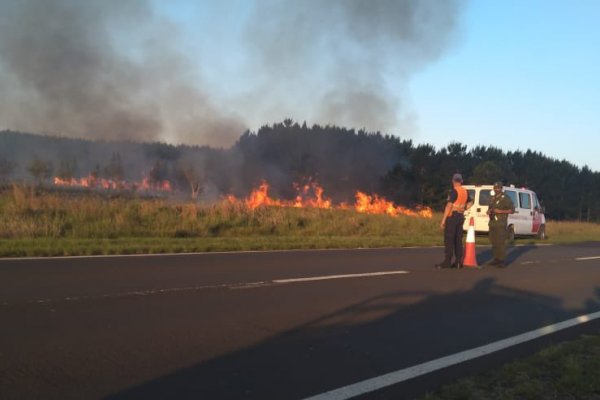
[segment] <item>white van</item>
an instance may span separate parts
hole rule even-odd
[[[546,239],[546,221],[543,209],[535,192],[524,188],[516,188],[512,185],[503,187],[504,192],[512,201],[515,207],[515,213],[508,216],[508,223],[509,241],[513,241],[515,236],[535,236],[539,239]],[[493,185],[462,185],[468,191],[470,199],[473,201],[473,206],[465,212],[465,222],[463,227],[466,231],[469,226],[471,217],[474,217],[475,232],[488,232],[489,228],[488,224],[489,220],[487,213],[489,206]]]

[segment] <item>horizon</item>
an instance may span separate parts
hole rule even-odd
[[[68,0],[51,2],[9,0],[0,4],[0,88],[0,129],[30,132],[48,132],[54,136],[158,142],[228,148],[247,130],[254,131],[287,118],[323,126],[327,124],[388,135],[441,149],[455,142],[472,147],[493,147],[509,152],[530,150],[600,172],[600,161],[595,155],[600,129],[596,109],[600,99],[600,81],[594,67],[599,64],[600,28],[600,3],[584,0],[573,3],[535,0],[527,3],[511,0],[498,5],[479,0],[439,2],[424,0],[397,2],[334,1],[323,3],[313,0],[301,3],[230,0],[224,2],[142,1],[74,3]]]
[[[587,165],[581,166],[569,160],[556,158],[541,151],[531,149],[519,150],[506,150],[499,147],[481,145],[469,146],[468,144],[460,142],[451,142],[444,146],[438,147],[430,143],[418,143],[411,139],[376,131],[366,131],[363,129],[350,128],[334,125],[330,126],[358,134],[362,130],[368,135],[380,135],[384,137],[390,137],[401,142],[410,141],[415,149],[419,146],[432,146],[435,151],[438,152],[443,150],[454,144],[466,146],[466,152],[469,153],[474,149],[481,146],[490,149],[495,149],[499,150],[505,155],[519,152],[523,154],[530,152],[537,154],[554,162],[566,162],[581,170],[588,167],[593,173],[600,173],[600,170],[595,170]],[[98,142],[110,144],[114,144],[123,143],[137,145],[148,145],[157,144],[175,147],[192,148],[207,148],[211,150],[230,150],[236,145],[237,141],[226,147],[215,147],[208,145],[202,145],[182,143],[172,143],[160,140],[148,141],[129,139],[91,138],[62,136],[53,134],[27,132],[23,132],[7,129],[0,129],[0,134],[11,133],[22,135],[29,135],[61,140],[78,140],[90,142]],[[245,134],[258,135],[260,128],[256,131],[252,131],[248,129],[239,135],[238,140]],[[308,125],[308,129],[318,126],[325,127],[318,124]],[[294,124],[302,125],[297,121],[293,121]],[[280,123],[275,123],[267,126],[273,126]]]

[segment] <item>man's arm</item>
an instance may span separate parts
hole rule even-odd
[[[501,208],[499,208],[495,209],[496,214],[513,214],[515,211],[514,205],[510,199],[506,198],[506,201],[504,201]]]
[[[447,202],[444,212],[442,220],[440,226],[443,230],[444,229],[447,217],[451,214],[452,210],[453,204],[452,202]]]
[[[454,201],[456,201],[458,194],[455,189],[451,189],[449,192],[446,205],[444,211],[444,212],[440,226],[443,230],[444,229],[447,218],[452,214],[453,205]]]

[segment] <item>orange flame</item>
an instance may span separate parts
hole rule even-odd
[[[106,190],[113,189],[111,190],[121,189],[139,191],[171,192],[173,189],[171,183],[167,180],[155,183],[150,181],[149,178],[145,177],[140,181],[131,183],[125,181],[101,178],[91,174],[87,177],[64,179],[58,177],[54,177],[53,181],[56,186],[87,188],[98,188]]]
[[[282,206],[284,205],[281,201],[272,199],[268,196],[268,192],[269,186],[264,180],[260,185],[258,189],[254,190],[251,194],[245,201],[246,205],[253,210],[261,206]]]
[[[305,207],[320,208],[328,209],[331,208],[332,204],[331,200],[324,198],[324,189],[315,182],[309,180],[309,183],[302,185],[295,183],[293,185],[297,193],[293,207],[301,208]]]
[[[294,201],[285,201],[271,198],[268,194],[269,186],[264,180],[243,202],[252,210],[262,206],[294,207],[297,208],[325,208],[348,209],[352,208],[358,212],[373,214],[386,214],[392,216],[397,216],[402,215],[427,218],[432,218],[433,214],[432,210],[428,207],[421,207],[413,210],[400,206],[396,206],[390,201],[376,195],[371,196],[361,192],[356,192],[356,201],[354,205],[350,206],[345,203],[341,203],[334,207],[330,199],[325,198],[323,188],[315,182],[309,181],[308,184],[302,185],[295,183],[294,187],[297,193]],[[227,195],[225,199],[232,204],[240,201],[234,195]]]
[[[258,188],[252,191],[250,195],[242,201],[249,209],[254,210],[259,207],[268,206],[306,208],[339,209],[353,209],[360,213],[377,214],[386,214],[392,216],[402,215],[427,218],[432,218],[433,213],[430,207],[419,207],[415,209],[410,209],[397,205],[375,194],[369,195],[359,191],[355,195],[355,204],[351,206],[343,202],[334,206],[331,200],[325,197],[323,188],[309,178],[308,183],[301,185],[297,183],[292,184],[297,193],[294,201],[287,201],[271,198],[268,193],[269,187],[268,182],[262,181]],[[152,182],[148,177],[144,177],[140,182],[131,183],[124,181],[100,178],[92,174],[86,177],[65,179],[54,177],[54,184],[58,186],[110,189],[121,189],[139,191],[172,192],[173,188],[170,182],[166,180],[159,182]],[[232,204],[240,202],[234,195],[226,195],[225,200]]]
[[[428,218],[432,218],[433,214],[432,210],[428,207],[423,207],[413,210],[400,206],[396,206],[391,202],[376,195],[370,196],[359,191],[356,194],[355,210],[362,213],[377,214],[387,214],[391,216],[405,215],[410,216],[418,216]]]

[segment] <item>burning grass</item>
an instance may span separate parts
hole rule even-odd
[[[375,194],[371,196],[358,190],[355,195],[355,203],[352,205],[345,203],[334,205],[332,201],[325,197],[323,188],[313,181],[309,181],[307,184],[301,185],[296,183],[293,185],[297,194],[296,198],[292,201],[287,201],[271,198],[268,193],[269,189],[268,183],[263,181],[245,200],[240,200],[232,196],[227,196],[227,200],[233,204],[242,202],[251,210],[264,206],[329,209],[352,210],[362,213],[371,214],[385,214],[391,216],[407,216],[427,218],[432,218],[434,212],[428,207],[419,207],[415,209],[411,209],[396,205],[392,202]]]
[[[372,247],[441,244],[441,236],[435,219],[402,215],[394,217],[384,214],[360,213],[351,208],[281,206],[277,204],[252,207],[245,200],[227,199],[211,205],[136,197],[110,197],[84,192],[74,195],[64,192],[47,192],[33,196],[24,188],[16,185],[0,195],[0,254],[12,256],[33,255],[50,255],[152,253],[191,251],[242,250],[304,248]]]

